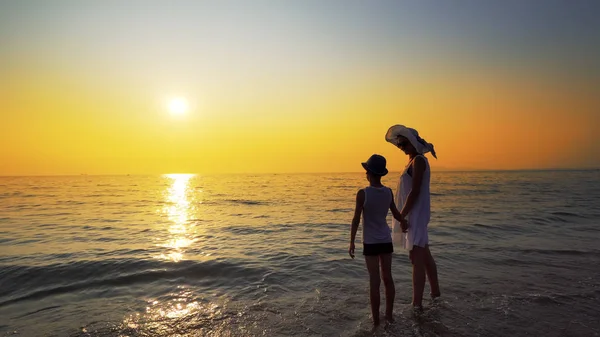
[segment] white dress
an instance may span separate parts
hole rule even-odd
[[[425,158],[426,168],[423,174],[421,191],[411,210],[405,218],[408,220],[409,226],[407,233],[401,233],[400,228],[400,224],[397,220],[393,219],[393,233],[394,241],[400,244],[401,247],[410,251],[415,246],[424,247],[429,244],[428,237],[428,224],[430,220],[430,167],[427,158],[422,155],[416,155],[413,160],[419,157]],[[412,165],[412,159],[402,173],[400,178],[396,196],[396,203],[399,210],[401,210],[407,199],[412,187],[412,177],[408,174],[408,170]]]

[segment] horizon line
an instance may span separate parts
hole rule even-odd
[[[112,173],[90,174],[85,173],[75,174],[18,174],[0,175],[0,177],[68,177],[91,176],[159,176],[173,174],[181,174],[202,175],[206,176],[215,175],[278,175],[287,174],[300,175],[304,174],[308,175],[315,174],[355,174],[364,173],[364,171],[339,171],[337,172],[237,172],[215,173],[174,172],[166,173]],[[534,172],[567,171],[593,171],[600,170],[600,167],[593,167],[589,168],[535,168],[513,169],[433,169],[432,172],[451,173],[476,172]],[[388,171],[392,174],[396,173],[400,173],[403,171]]]

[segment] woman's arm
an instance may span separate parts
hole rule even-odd
[[[392,197],[389,208],[392,213],[393,217],[398,221],[400,222],[404,220],[404,218],[401,214],[399,210],[397,208],[395,204],[393,193],[391,189],[390,190],[391,194],[392,192]]]
[[[349,255],[354,259],[354,254],[355,246],[354,244],[356,235],[360,222],[360,218],[362,214],[365,197],[365,193],[362,189],[357,192],[356,198],[356,202],[354,216],[352,221],[351,230],[351,237],[350,242]]]
[[[422,180],[426,167],[425,159],[419,155],[413,160],[412,169],[413,178],[411,191],[410,191],[406,201],[400,212],[400,214],[404,217],[410,212],[420,193],[421,192]]]
[[[389,208],[392,213],[393,217],[398,221],[400,222],[402,231],[406,232],[408,228],[408,224],[406,220],[398,210],[396,206],[394,201],[394,197],[392,192],[390,188],[390,193],[392,193],[392,197],[391,202]]]

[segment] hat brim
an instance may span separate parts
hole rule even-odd
[[[384,176],[388,174],[388,170],[386,169],[385,169],[382,171],[377,171],[373,170],[368,166],[366,162],[362,162],[361,164],[365,170],[375,175],[380,176]]]
[[[420,144],[415,136],[411,130],[403,125],[395,125],[390,127],[387,132],[385,136],[386,141],[398,147],[397,137],[401,136],[409,140],[410,144],[418,151],[416,152],[422,153],[422,144]]]

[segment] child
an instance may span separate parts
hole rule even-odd
[[[395,295],[395,288],[391,272],[391,267],[393,247],[391,231],[387,223],[388,210],[392,211],[394,218],[401,222],[403,232],[407,227],[407,223],[400,214],[394,203],[392,189],[381,185],[381,177],[387,174],[386,159],[382,156],[375,154],[362,164],[365,169],[369,186],[358,191],[356,198],[356,204],[354,216],[352,222],[349,252],[350,257],[354,258],[355,245],[354,243],[361,215],[363,219],[363,253],[369,275],[371,312],[374,326],[379,325],[380,285],[380,272],[379,265],[381,265],[381,277],[384,281],[386,301],[386,312],[385,317],[388,322],[393,322],[393,307]]]

